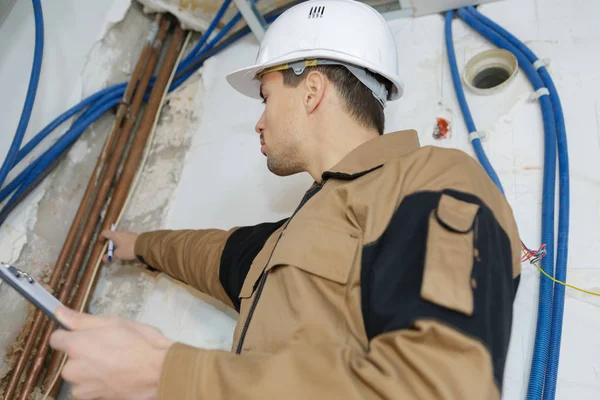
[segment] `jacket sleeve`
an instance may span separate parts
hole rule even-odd
[[[420,193],[403,201],[381,238],[363,248],[361,275],[361,307],[368,344],[363,350],[342,340],[331,343],[291,343],[274,354],[244,353],[237,355],[221,351],[197,349],[176,343],[170,350],[163,366],[159,389],[159,399],[261,399],[268,398],[301,399],[433,399],[482,400],[499,399],[512,319],[512,305],[518,281],[513,275],[513,258],[509,239],[491,210],[475,196],[454,191]]]
[[[159,400],[178,398],[183,400],[212,399],[248,399],[281,398],[292,400],[317,399],[379,400],[406,399],[427,399],[488,400],[500,398],[493,381],[489,357],[483,345],[475,341],[466,340],[462,334],[442,324],[429,321],[420,321],[410,330],[390,332],[379,336],[371,341],[368,352],[362,353],[340,344],[316,345],[301,344],[288,346],[282,351],[272,355],[251,353],[237,355],[223,351],[197,349],[178,343],[171,348],[165,361],[159,388]],[[481,371],[480,366],[490,366]]]
[[[219,274],[220,260],[227,241],[235,230],[228,231],[213,229],[208,230],[160,230],[141,234],[136,241],[135,248],[135,254],[140,261],[150,267],[161,271],[221,301],[232,308],[232,302],[220,282]]]
[[[284,224],[286,220],[273,223],[265,223],[253,226],[235,228],[227,231],[215,229],[199,230],[162,230],[144,233],[138,236],[135,245],[135,253],[140,262],[166,273],[172,277],[189,285],[239,311],[240,304],[239,293],[252,262],[270,236]]]

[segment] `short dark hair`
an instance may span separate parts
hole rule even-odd
[[[317,70],[321,72],[331,81],[338,92],[343,99],[346,110],[352,117],[362,125],[369,128],[376,128],[381,136],[384,130],[385,120],[383,107],[373,95],[371,90],[355,77],[348,69],[343,66],[337,65],[322,65],[324,66],[307,67],[302,75],[296,75],[292,69],[282,70],[284,86],[293,87],[298,87],[310,70]]]

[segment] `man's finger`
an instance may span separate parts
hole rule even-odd
[[[106,239],[115,241],[117,237],[119,232],[117,231],[105,230],[101,232],[101,236]]]
[[[61,329],[59,329],[51,334],[49,343],[52,348],[59,351],[64,352],[68,354],[67,345],[68,347],[70,333]]]
[[[105,317],[93,316],[89,314],[77,312],[66,307],[61,307],[55,311],[55,315],[59,320],[62,323],[71,330],[79,330],[103,327],[109,325],[114,324],[114,319]]]

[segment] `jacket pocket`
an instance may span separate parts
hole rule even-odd
[[[262,274],[280,266],[290,266],[319,277],[341,284],[346,284],[349,279],[350,273],[356,257],[359,244],[359,235],[315,222],[298,221],[292,221],[283,233],[267,263],[256,267],[261,269],[260,273],[255,273],[248,277],[241,290],[240,297],[245,298],[251,297]]]
[[[428,226],[428,235],[426,241],[426,249],[421,294],[422,298],[440,306],[471,316],[473,312],[473,289],[477,283],[472,282],[472,273],[474,261],[474,225],[479,205],[462,201],[443,193],[437,207],[430,215]]]

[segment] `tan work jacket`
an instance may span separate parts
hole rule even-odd
[[[188,284],[236,309],[240,313],[232,352],[194,348],[178,343],[171,348],[164,362],[158,398],[182,400],[295,399],[436,399],[481,400],[499,399],[511,328],[512,308],[520,271],[520,242],[513,215],[506,200],[476,161],[461,151],[431,147],[420,148],[416,131],[402,131],[370,140],[351,152],[309,189],[295,213],[287,220],[228,230],[155,231],[140,235],[134,247],[139,260]]]

